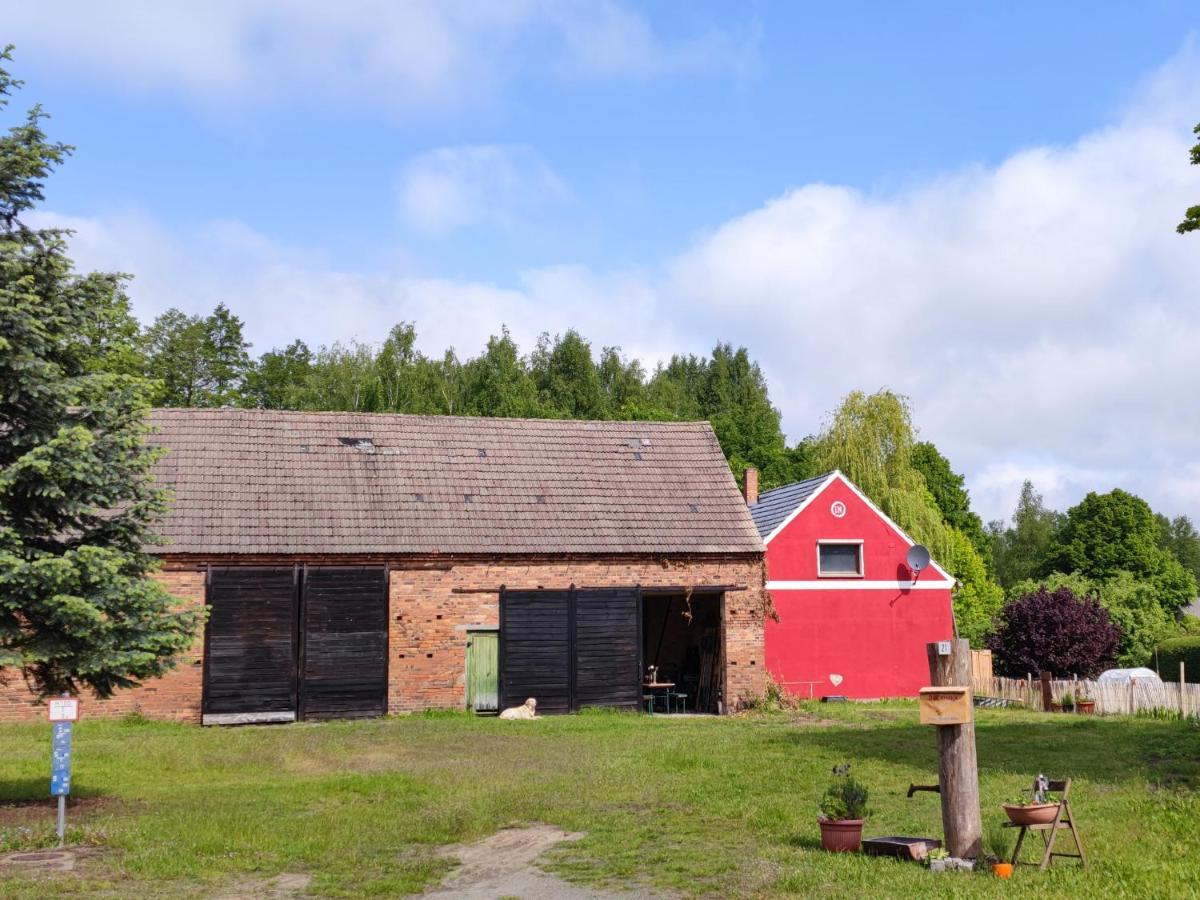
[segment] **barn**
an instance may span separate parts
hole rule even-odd
[[[765,624],[765,655],[768,673],[785,691],[803,697],[842,696],[859,699],[913,696],[929,682],[925,644],[955,636],[952,602],[953,578],[934,562],[916,575],[907,565],[906,554],[915,543],[839,471],[758,494],[756,472],[747,476],[746,497],[756,527],[766,546],[767,588],[777,616]]]
[[[710,713],[728,710],[764,690],[762,542],[708,423],[599,422],[219,409],[161,409],[151,413],[152,441],[166,449],[155,476],[173,492],[172,510],[162,523],[161,578],[181,603],[207,605],[208,622],[191,653],[167,676],[87,706],[89,715],[130,713],[213,724],[363,717],[434,708],[471,708],[483,714],[536,697],[543,712],[563,713],[589,706],[643,708],[647,669],[671,684],[675,707]],[[0,720],[44,715],[13,681],[0,689]]]

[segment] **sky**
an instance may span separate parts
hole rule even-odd
[[[526,350],[540,333],[577,328],[597,347],[615,345],[651,366],[677,352],[706,354],[718,340],[746,346],[762,366],[791,442],[815,432],[848,390],[890,388],[910,397],[917,426],[965,474],[975,507],[987,519],[1007,517],[1026,477],[1059,509],[1091,490],[1131,489],[1167,515],[1200,515],[1200,234],[1174,234],[1185,208],[1200,202],[1200,168],[1187,165],[1192,126],[1200,121],[1200,5],[1186,0],[1038,4],[706,2],[635,4],[618,0],[360,0],[214,0],[201,4],[67,0],[53,5],[0,0],[0,41],[16,44],[13,73],[27,82],[2,123],[35,101],[47,108],[51,135],[76,146],[74,157],[51,178],[38,223],[73,227],[72,252],[80,268],[128,271],[135,312],[146,322],[169,307],[205,314],[222,301],[244,320],[256,353],[291,342],[379,341],[397,321],[415,321],[422,350],[472,356],[505,324]]]

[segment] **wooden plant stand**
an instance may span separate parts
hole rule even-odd
[[[1053,858],[1079,858],[1082,867],[1086,867],[1086,860],[1080,837],[1069,804],[1069,794],[1072,779],[1052,780],[1048,782],[1047,792],[1060,794],[1059,809],[1053,822],[1044,824],[1021,826],[1006,822],[1005,827],[1021,828],[1010,861],[1014,866],[1022,864],[1018,859],[1023,842],[1028,831],[1040,832],[1044,843],[1044,852],[1038,869],[1045,870]],[[1074,841],[1077,853],[1054,853],[1054,844],[1059,830],[1069,830]],[[1029,865],[1034,863],[1023,863]]]

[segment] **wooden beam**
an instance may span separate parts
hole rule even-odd
[[[974,722],[968,724],[936,726],[939,761],[939,781],[945,845],[952,857],[976,859],[981,855],[982,832]],[[953,639],[950,655],[940,655],[938,642],[926,644],[932,686],[941,687],[971,685],[971,661],[969,640]]]

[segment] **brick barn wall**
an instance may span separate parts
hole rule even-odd
[[[168,559],[164,571],[156,574],[183,603],[204,603],[204,565],[289,565],[300,560],[311,565],[389,564],[389,713],[460,707],[465,706],[466,644],[468,629],[498,627],[498,593],[455,593],[455,589],[493,589],[505,584],[510,589],[630,586],[654,587],[736,585],[748,588],[725,595],[725,699],[735,710],[742,700],[764,693],[766,674],[763,652],[763,564],[760,556],[665,558],[575,558],[424,560],[337,556],[303,558],[264,556],[203,559]],[[151,718],[199,722],[202,687],[202,635],[170,674],[103,701],[84,695],[84,716],[120,716],[134,711]],[[35,703],[16,674],[7,685],[0,685],[0,722],[44,719],[45,708]]]
[[[708,561],[699,559],[650,561],[644,558],[620,561],[505,561],[457,564],[446,570],[392,570],[390,581],[390,612],[389,711],[394,712],[457,707],[465,705],[466,633],[471,628],[497,628],[499,600],[497,593],[455,593],[455,589],[495,588],[502,585],[512,589],[577,587],[743,585],[749,589],[726,594],[725,697],[736,706],[739,699],[764,693],[762,564],[760,559],[732,558]]]
[[[107,700],[100,700],[86,692],[82,695],[81,714],[84,718],[101,717],[117,717],[136,712],[153,719],[198,722],[200,718],[203,637],[202,632],[196,639],[191,649],[181,657],[176,667],[162,678],[154,679],[137,688],[119,692]],[[0,722],[45,721],[46,707],[36,702],[25,686],[19,673],[6,671],[7,683],[0,683]],[[204,573],[192,567],[183,569],[167,568],[154,575],[183,606],[203,605],[205,596]]]

